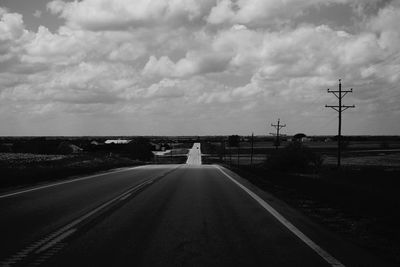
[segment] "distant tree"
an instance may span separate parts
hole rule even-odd
[[[74,152],[70,142],[64,141],[60,143],[57,149],[57,153],[60,154],[70,154]]]
[[[240,138],[238,135],[232,135],[228,137],[228,143],[230,147],[237,147],[239,146]]]
[[[127,152],[131,158],[141,160],[145,161],[149,161],[153,158],[152,147],[150,140],[146,138],[140,137],[133,140],[128,144],[126,146]]]
[[[294,135],[293,138],[295,140],[301,140],[301,139],[306,137],[307,136],[303,133],[298,133]]]
[[[13,144],[0,144],[0,152],[13,152],[12,145]]]

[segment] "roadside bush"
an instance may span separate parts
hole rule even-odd
[[[236,135],[232,135],[228,137],[228,143],[229,147],[238,147],[240,142],[240,136]]]
[[[272,170],[283,171],[316,171],[321,167],[323,160],[321,156],[299,142],[292,142],[285,147],[276,151],[267,159],[266,164],[267,168]]]
[[[64,141],[60,143],[57,149],[57,153],[62,154],[69,154],[78,153],[82,151],[83,150],[79,147],[67,141]]]
[[[152,146],[150,142],[147,138],[136,138],[136,139],[132,141],[126,146],[127,152],[131,158],[140,160],[144,161],[148,161],[152,159],[153,158],[152,147]]]
[[[62,154],[72,154],[74,152],[72,146],[71,148],[71,143],[66,141],[64,141],[60,143],[57,149],[57,153]]]
[[[388,141],[385,140],[380,143],[380,148],[383,149],[388,149],[390,146]]]
[[[6,152],[10,153],[13,152],[12,145],[4,144],[0,144],[0,152]]]

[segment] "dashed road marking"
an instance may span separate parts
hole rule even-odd
[[[74,183],[74,182],[86,180],[111,174],[128,171],[133,169],[137,169],[145,166],[137,166],[135,167],[125,169],[112,171],[104,173],[92,175],[74,179],[46,185],[36,187],[19,191],[11,193],[0,195],[0,199],[29,192],[35,191],[43,189],[57,186],[65,184]]]
[[[131,196],[131,193],[130,193],[128,194],[127,194],[121,197],[119,200],[122,201],[126,199],[130,196]]]
[[[55,245],[65,239],[69,236],[73,234],[73,233],[77,231],[77,229],[73,228],[75,229],[71,229],[65,232],[53,239],[49,242],[34,252],[37,254],[38,254],[46,250],[47,250]]]
[[[271,206],[257,195],[237,181],[228,174],[219,166],[215,165],[216,168],[234,183],[238,186],[243,190],[255,200],[266,210],[295,235],[313,250],[329,264],[335,267],[344,267],[344,265],[339,261],[323,249],[303,233]]]
[[[10,266],[19,262],[30,256],[32,253],[39,254],[47,250],[73,234],[73,233],[77,231],[75,227],[83,221],[90,217],[96,213],[124,197],[124,199],[128,198],[132,193],[154,182],[154,180],[152,179],[143,182],[130,189],[105,203],[75,220],[68,224],[51,234],[35,242],[18,252],[13,255],[4,261],[0,262],[0,266],[4,267],[6,266]]]

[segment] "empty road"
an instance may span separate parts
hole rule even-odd
[[[301,215],[291,213],[286,207],[282,214],[267,203],[279,203],[273,198],[257,193],[239,177],[228,170],[218,166],[201,164],[200,144],[195,144],[189,154],[188,163],[184,165],[152,165],[119,170],[103,174],[0,195],[0,207],[1,213],[0,266],[162,266],[350,266],[378,266],[366,254],[320,230],[314,229],[313,224],[305,225],[305,232],[292,222],[303,221]],[[291,215],[294,221],[288,219]]]
[[[193,147],[189,150],[188,157],[186,163],[186,164],[191,165],[200,165],[202,164],[201,155],[201,147],[200,143],[194,143]]]

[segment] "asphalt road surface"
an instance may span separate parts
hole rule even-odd
[[[201,155],[201,150],[200,143],[194,143],[193,148],[189,150],[188,157],[186,163],[186,164],[191,165],[200,165],[202,164]]]
[[[279,204],[279,201],[257,190],[229,170],[214,165],[197,165],[201,160],[200,146],[195,145],[191,151],[194,160],[185,165],[151,165],[122,170],[0,195],[0,227],[1,231],[0,246],[0,266],[202,266],[384,266],[369,258],[368,254],[305,221],[302,216]]]

